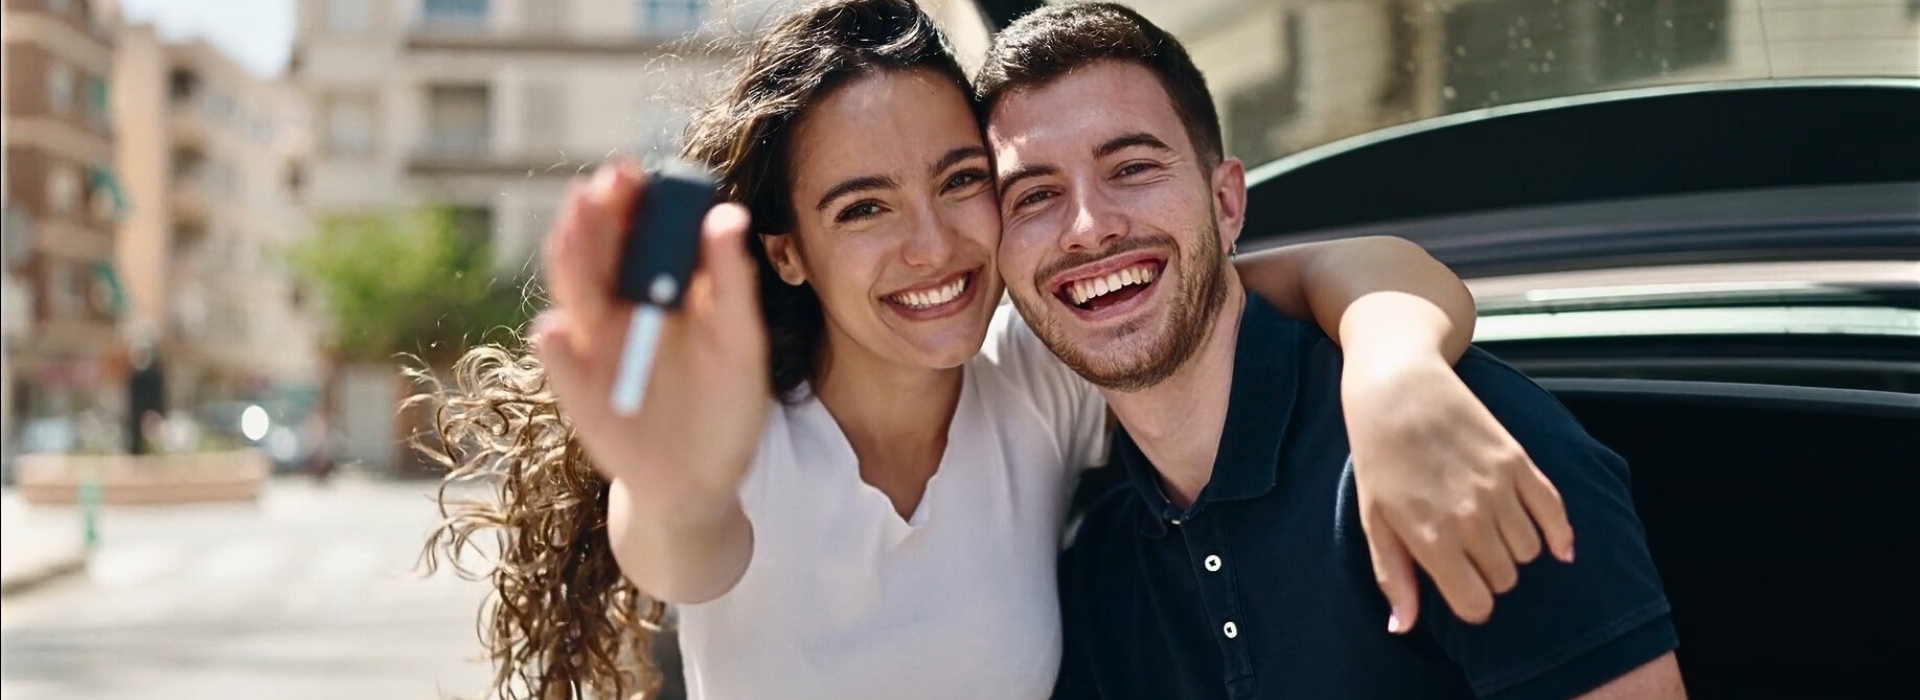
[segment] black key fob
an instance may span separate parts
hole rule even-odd
[[[640,200],[635,203],[630,214],[615,290],[619,297],[637,303],[646,303],[669,309],[677,308],[697,262],[702,221],[710,208],[716,204],[716,182],[709,173],[693,165],[675,161],[652,173]]]

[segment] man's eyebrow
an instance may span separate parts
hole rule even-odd
[[[959,163],[975,157],[987,158],[988,154],[984,147],[975,145],[957,147],[947,152],[930,168],[929,172],[932,177],[937,178],[942,172]]]
[[[1054,166],[1034,164],[1021,166],[999,178],[998,187],[998,194],[1003,197],[1011,189],[1013,185],[1025,179],[1056,174],[1060,170]]]
[[[1131,147],[1142,146],[1171,153],[1175,152],[1173,148],[1151,134],[1144,132],[1134,132],[1111,139],[1103,143],[1094,149],[1093,153],[1095,158],[1102,158]]]
[[[897,183],[890,177],[878,175],[868,175],[843,181],[828,190],[820,199],[816,206],[816,211],[824,211],[834,199],[857,191],[897,188]]]

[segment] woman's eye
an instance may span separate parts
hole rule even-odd
[[[868,218],[879,214],[883,210],[877,202],[869,201],[862,201],[849,206],[841,211],[835,218],[836,222],[845,222]]]
[[[973,170],[968,170],[954,173],[944,185],[943,190],[950,191],[969,186],[985,181],[986,177],[984,172]]]

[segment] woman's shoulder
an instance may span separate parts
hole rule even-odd
[[[988,326],[987,334],[980,351],[972,363],[1013,373],[1064,368],[1012,304],[1003,302],[996,308]]]
[[[1055,416],[1073,413],[1096,404],[1104,411],[1095,389],[1057,357],[1010,304],[1003,304],[996,310],[980,353],[970,363],[968,368],[983,398],[990,402],[1011,400],[1030,405],[1044,416]]]

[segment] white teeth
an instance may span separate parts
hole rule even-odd
[[[935,290],[910,292],[893,295],[892,300],[910,308],[927,308],[947,303],[955,299],[966,289],[967,277],[964,276]]]
[[[1066,293],[1075,305],[1086,303],[1090,299],[1106,295],[1130,285],[1142,285],[1150,283],[1158,276],[1150,264],[1142,264],[1108,274],[1098,278],[1075,281],[1067,285]]]

